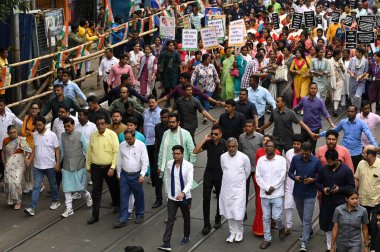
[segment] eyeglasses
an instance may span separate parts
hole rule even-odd
[[[220,134],[218,133],[210,133],[211,136],[218,136]]]

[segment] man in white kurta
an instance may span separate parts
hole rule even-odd
[[[230,243],[234,242],[241,242],[243,239],[243,221],[245,213],[246,191],[246,181],[250,174],[251,169],[249,157],[238,150],[238,141],[234,138],[229,138],[227,141],[227,148],[228,152],[224,153],[221,157],[221,165],[223,173],[221,190],[220,195],[220,214],[224,216],[228,221],[230,234],[226,241]]]
[[[303,136],[300,134],[295,134],[293,137],[292,142],[293,148],[287,151],[286,154],[286,170],[287,168],[285,183],[284,211],[283,222],[283,223],[285,227],[285,234],[288,235],[291,233],[292,224],[293,224],[292,220],[293,216],[293,209],[296,209],[295,204],[293,196],[294,181],[288,176],[287,176],[290,166],[292,160],[295,155],[300,154],[300,149],[303,142]]]
[[[279,235],[280,239],[284,239],[285,235],[285,228],[283,227],[282,220],[284,196],[284,185],[286,173],[286,160],[284,157],[275,154],[275,144],[272,140],[266,142],[265,147],[266,155],[260,158],[256,166],[256,181],[260,188],[260,195],[262,203],[264,233],[264,240],[260,246],[261,249],[265,249],[270,246],[272,240],[271,233],[271,217],[276,221],[276,225],[279,229]]]

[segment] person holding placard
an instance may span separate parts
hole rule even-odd
[[[248,48],[247,46],[243,46],[241,49],[241,53],[238,55],[236,59],[238,71],[239,71],[239,76],[235,77],[235,81],[234,92],[235,96],[238,96],[240,91],[241,83],[242,76],[244,75],[245,69],[248,63],[248,62],[252,61],[252,59],[251,55],[248,54]]]

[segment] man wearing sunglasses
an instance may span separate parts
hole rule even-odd
[[[197,154],[207,150],[207,162],[204,174],[203,191],[203,206],[204,226],[202,232],[203,235],[207,235],[211,231],[210,216],[210,209],[211,193],[214,186],[215,190],[217,199],[217,208],[215,218],[214,228],[217,229],[221,227],[221,218],[219,210],[219,196],[221,187],[222,179],[223,172],[222,171],[220,160],[221,155],[227,151],[226,142],[222,137],[222,128],[218,125],[214,125],[211,129],[211,133],[206,135],[201,142],[197,144],[193,151],[194,154]]]

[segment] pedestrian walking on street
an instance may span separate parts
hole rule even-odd
[[[73,193],[80,192],[81,196],[86,199],[87,208],[92,206],[92,201],[91,194],[86,189],[87,179],[85,165],[85,155],[87,150],[88,142],[84,135],[78,131],[74,131],[75,123],[73,119],[69,117],[64,117],[63,122],[65,132],[61,134],[61,159],[63,160],[62,165],[62,187],[65,197],[66,210],[61,216],[65,218],[75,214],[72,207]]]
[[[170,242],[175,220],[176,220],[176,215],[178,208],[180,208],[184,221],[184,236],[181,242],[181,245],[185,245],[189,243],[190,239],[190,211],[192,199],[191,196],[191,191],[193,180],[194,169],[192,164],[184,159],[184,148],[180,145],[175,145],[172,149],[173,160],[168,160],[166,167],[166,172],[168,179],[167,185],[168,199],[167,204],[168,218],[163,238],[163,244],[157,248],[160,250],[167,251],[171,251],[171,247]]]
[[[145,175],[148,169],[149,161],[147,150],[145,144],[135,138],[135,131],[128,129],[124,132],[125,140],[120,145],[118,153],[117,164],[117,175],[120,182],[120,210],[119,221],[114,224],[114,228],[118,228],[126,226],[128,217],[129,203],[130,194],[133,193],[135,201],[136,219],[134,224],[141,224],[144,219],[144,197],[143,184]]]
[[[246,181],[250,175],[251,169],[250,161],[248,156],[238,150],[238,142],[236,138],[229,138],[227,141],[227,152],[221,156],[221,165],[223,173],[221,190],[220,195],[220,214],[224,216],[228,221],[229,230],[230,234],[226,240],[228,243],[239,242],[243,241],[243,231],[244,233],[243,221],[245,213],[246,203]]]
[[[33,133],[34,139],[35,147],[32,153],[32,157],[28,161],[26,165],[28,166],[34,161],[34,185],[31,202],[28,208],[23,211],[30,216],[35,216],[35,210],[43,182],[44,176],[46,175],[48,179],[51,193],[52,203],[50,207],[51,210],[56,210],[60,205],[55,172],[60,170],[60,151],[58,138],[53,132],[46,128],[46,119],[42,116],[37,116],[35,120],[37,131]]]

